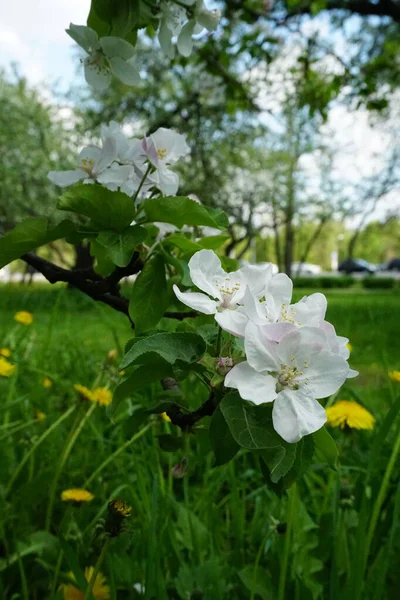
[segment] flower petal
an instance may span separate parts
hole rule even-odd
[[[243,277],[251,293],[257,297],[261,297],[264,296],[265,290],[272,277],[272,265],[269,263],[259,265],[246,265],[239,270]]]
[[[252,369],[248,362],[242,362],[232,368],[225,377],[224,385],[238,390],[240,395],[243,399],[252,401],[256,404],[271,402],[275,399],[277,395],[275,389],[275,379],[266,373],[259,373]]]
[[[212,297],[221,300],[221,294],[215,282],[216,278],[224,278],[228,275],[222,269],[220,260],[214,252],[210,250],[200,250],[193,255],[188,264],[191,278],[195,286]]]
[[[278,394],[273,406],[272,416],[274,428],[281,437],[288,443],[296,443],[303,437],[312,433],[320,429],[325,423],[327,419],[325,410],[315,399],[299,390],[297,391],[286,390]]]
[[[129,60],[134,54],[135,50],[133,46],[128,42],[124,39],[112,36],[107,36],[100,38],[99,43],[105,55],[110,58],[119,57],[125,60]]]
[[[280,365],[277,353],[278,345],[267,338],[260,327],[249,321],[246,327],[245,334],[245,349],[248,362],[252,368],[259,372],[268,371],[280,371]]]
[[[292,305],[291,309],[295,314],[295,320],[301,325],[320,326],[325,317],[327,306],[327,301],[325,296],[321,293],[314,293],[309,296],[305,296],[298,302]]]
[[[158,185],[162,192],[167,195],[174,195],[177,193],[179,186],[179,175],[173,171],[165,167],[163,167],[158,169],[158,173],[159,181]]]
[[[134,86],[140,84],[140,76],[136,66],[133,65],[132,59],[128,60],[118,57],[113,57],[109,59],[112,72],[121,82],[129,86]]]
[[[161,159],[161,163],[172,164],[188,153],[190,149],[186,142],[186,137],[183,135],[178,133],[173,130],[165,128],[158,128],[150,137],[153,144],[156,150],[159,149],[166,151],[165,156]]]
[[[112,77],[111,71],[109,69],[105,64],[99,65],[89,60],[91,59],[85,59],[84,64],[84,72],[87,83],[95,89],[100,91],[106,89],[110,85]]]
[[[267,296],[271,295],[273,297],[275,304],[279,309],[282,303],[289,304],[291,300],[293,288],[293,284],[290,278],[286,274],[280,273],[273,276],[266,292]]]
[[[98,182],[105,184],[117,184],[117,186],[122,185],[128,178],[134,174],[134,170],[132,166],[128,165],[119,165],[114,162],[111,166],[102,171],[102,172],[97,178]]]
[[[191,55],[193,47],[193,40],[192,38],[196,24],[196,20],[190,20],[183,26],[180,33],[178,37],[177,44],[178,50],[181,55],[185,57],[189,57]]]
[[[162,19],[158,35],[158,39],[160,44],[161,49],[168,58],[173,59],[175,54],[174,47],[172,43],[172,31],[168,26],[166,21]]]
[[[74,169],[76,170],[59,171],[50,171],[48,174],[48,179],[53,183],[61,187],[66,187],[72,185],[77,182],[82,180],[88,175],[80,169]]]
[[[99,42],[97,33],[92,29],[88,27],[84,26],[76,25],[70,23],[69,29],[66,30],[66,33],[80,46],[89,53],[94,50],[99,49]]]
[[[202,293],[182,292],[179,289],[176,285],[173,285],[173,290],[178,299],[184,304],[189,307],[205,314],[215,314],[217,310],[216,302],[212,300]]]
[[[227,309],[220,312],[215,315],[215,319],[222,329],[236,336],[243,338],[245,334],[245,329],[248,322],[248,319],[245,313],[240,310],[233,310]]]
[[[339,389],[346,379],[349,373],[349,366],[345,359],[338,355],[327,351],[314,354],[309,358],[309,363],[307,368],[303,369],[303,374],[298,376],[296,380],[307,388],[312,396],[316,398],[324,398],[335,393]]]

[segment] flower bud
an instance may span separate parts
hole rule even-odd
[[[233,360],[231,357],[219,357],[217,361],[216,368],[217,372],[222,375],[226,375],[234,365]]]
[[[188,468],[188,459],[189,458],[185,457],[171,469],[171,474],[173,478],[180,479],[184,478],[186,476]]]

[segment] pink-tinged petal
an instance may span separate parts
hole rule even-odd
[[[222,269],[220,260],[216,254],[210,250],[200,250],[193,255],[188,264],[192,281],[198,288],[212,297],[221,300],[222,298],[220,291],[215,282],[215,279],[228,277],[224,270]]]
[[[324,398],[337,392],[346,379],[349,373],[349,367],[347,361],[340,356],[331,352],[323,351],[311,356],[307,367],[300,369],[304,372],[295,379],[308,390],[309,394],[316,398]]]
[[[284,336],[288,335],[291,332],[296,330],[296,326],[291,323],[283,322],[285,323],[273,323],[267,324],[262,326],[262,330],[266,337],[271,341],[280,342]]]
[[[304,436],[313,433],[323,427],[327,419],[325,409],[312,397],[300,391],[289,391],[280,392],[274,403],[272,415],[274,428],[281,437],[288,443],[296,443]]]
[[[59,171],[50,171],[48,174],[48,178],[51,182],[60,187],[66,187],[74,184],[84,179],[87,175],[87,173],[80,169],[74,169],[76,170]]]
[[[249,400],[256,404],[271,402],[277,397],[276,390],[275,391],[276,383],[275,379],[266,373],[261,374],[257,372],[246,362],[242,362],[232,368],[225,377],[224,387],[231,387],[237,389],[241,397],[246,400]]]
[[[301,348],[301,336],[299,330],[295,328],[282,338],[277,346],[277,350],[276,351],[279,357],[279,363],[283,364],[296,366],[296,363],[300,360],[309,359],[308,353],[304,356],[303,348]],[[294,358],[297,360],[295,364]]]
[[[248,320],[247,316],[240,309],[234,310],[227,309],[220,312],[215,315],[215,319],[222,329],[236,336],[243,338],[245,334],[245,330]]]
[[[245,334],[245,348],[247,360],[252,368],[259,372],[268,371],[280,371],[280,364],[277,353],[278,345],[267,338],[260,327],[251,322],[249,322],[246,327]]]
[[[173,290],[178,299],[184,304],[189,307],[205,314],[215,314],[217,310],[217,303],[204,294],[198,293],[185,292],[181,292],[178,287],[174,284]]]

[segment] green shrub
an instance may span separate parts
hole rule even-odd
[[[355,282],[355,278],[348,276],[322,276],[312,277],[295,277],[293,281],[295,288],[327,289],[336,288],[346,288],[351,287]]]
[[[362,281],[362,286],[367,289],[393,289],[398,287],[397,283],[398,283],[396,279],[389,277],[378,277],[373,276],[369,277],[365,277]]]

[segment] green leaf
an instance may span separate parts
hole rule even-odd
[[[158,441],[161,449],[167,452],[173,452],[184,449],[185,442],[184,437],[178,437],[168,434],[162,434],[157,436]]]
[[[145,408],[139,406],[134,412],[124,423],[123,428],[125,437],[130,438],[134,435],[142,424],[149,416]]]
[[[113,230],[121,232],[129,226],[133,220],[135,212],[135,208],[131,199],[124,193],[117,191],[110,191],[101,185],[95,184],[91,185],[81,184],[73,187],[61,195],[58,202],[58,208],[61,210],[70,211],[90,218],[94,224],[98,226],[100,230]]]
[[[216,250],[219,248],[228,240],[230,236],[221,234],[221,235],[212,236],[208,236],[203,238],[197,242],[201,248],[206,249]]]
[[[232,435],[224,417],[220,409],[218,407],[212,416],[210,423],[209,432],[211,446],[215,456],[215,466],[220,466],[230,461],[237,453],[240,449],[240,447],[235,440]]]
[[[197,362],[205,352],[206,345],[202,337],[196,334],[190,333],[173,333],[159,333],[143,338],[137,340],[128,350],[121,364],[122,369],[132,365],[155,364],[166,364],[173,365],[177,363],[184,363],[189,364]]]
[[[164,377],[173,376],[171,366],[165,363],[161,363],[160,365],[143,365],[137,368],[134,372],[129,374],[116,388],[113,394],[113,399],[108,411],[108,416],[112,419],[115,415],[122,401],[127,398],[132,397],[142,388],[161,380]]]
[[[22,255],[54,240],[65,238],[75,231],[75,225],[69,220],[64,220],[55,226],[52,226],[47,218],[37,218],[33,219],[29,219],[19,224],[10,232],[0,238],[0,269],[14,260],[21,257]]]
[[[106,248],[100,245],[97,240],[93,240],[90,244],[90,253],[96,260],[94,267],[95,272],[105,277],[111,274],[115,269],[115,265],[109,256]]]
[[[157,254],[146,262],[134,283],[129,305],[129,313],[135,324],[137,331],[145,331],[154,327],[162,317],[168,305],[168,298],[166,277],[164,260],[161,255]]]
[[[256,406],[242,399],[237,392],[229,392],[222,400],[219,406],[234,438],[239,445],[250,450],[261,450],[285,445],[284,441],[276,432],[273,427],[272,420],[272,409],[270,404],[263,404]]]
[[[87,581],[85,577],[83,572],[80,567],[78,558],[73,549],[65,539],[59,531],[58,538],[59,536],[60,545],[66,558],[69,568],[72,572],[77,583],[77,587],[82,591],[85,591],[87,586]],[[92,597],[92,593],[90,596]]]
[[[284,447],[268,449],[261,451],[260,454],[270,470],[270,475],[272,483],[276,483],[289,472],[291,468],[292,468],[296,458],[296,450],[297,444],[288,444],[284,442]]]
[[[198,251],[202,249],[201,245],[193,241],[183,234],[176,233],[171,235],[164,238],[163,243],[165,245],[172,245],[184,251],[190,251],[194,252]]]
[[[252,594],[252,598],[258,595],[264,600],[274,600],[276,596],[269,573],[264,569],[258,566],[255,570],[254,565],[247,565],[239,571],[238,575],[244,585]]]
[[[320,457],[330,465],[336,468],[338,457],[338,450],[335,442],[325,427],[323,427],[312,434],[312,438],[313,438],[318,459]]]
[[[228,219],[226,215],[222,210],[206,207],[184,196],[178,196],[176,197],[169,196],[157,198],[148,198],[143,203],[143,207],[148,221],[153,222],[155,221],[173,224],[179,228],[185,225],[200,226],[208,226],[220,229],[224,229],[229,226]]]
[[[106,248],[109,256],[115,265],[120,267],[124,267],[128,265],[131,259],[136,246],[145,240],[147,236],[147,230],[139,225],[129,227],[121,232],[109,231],[111,230],[100,232],[97,238],[97,242],[102,246]]]

